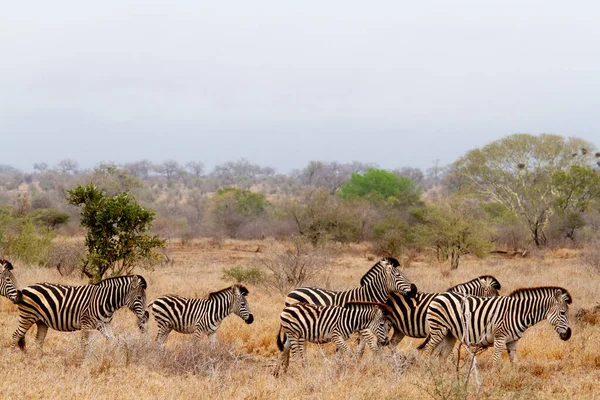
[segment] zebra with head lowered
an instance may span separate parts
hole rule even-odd
[[[425,338],[429,332],[429,328],[426,320],[427,310],[431,302],[440,293],[427,293],[418,291],[415,296],[411,298],[394,293],[391,293],[386,303],[391,309],[390,321],[394,331],[393,335],[390,341],[392,348],[396,347],[405,336],[417,338]],[[456,285],[447,289],[446,292],[455,292],[484,297],[491,297],[498,296],[501,286],[499,282],[495,277],[488,275],[484,275],[464,283]],[[358,350],[362,351],[362,343]],[[360,284],[364,284],[364,277]]]
[[[58,331],[83,331],[82,342],[85,346],[91,330],[98,330],[108,339],[112,339],[113,335],[109,325],[116,310],[126,305],[137,316],[138,328],[144,333],[148,317],[146,309],[146,295],[145,290],[147,286],[145,279],[139,275],[130,275],[110,278],[105,279],[95,284],[80,286],[72,286],[48,283],[35,284],[22,289],[22,301],[18,304],[19,320],[19,325],[13,336],[13,346],[18,346],[21,350],[25,350],[25,334],[33,325],[37,325],[36,343],[41,349],[49,327]]]
[[[245,296],[249,294],[248,289],[241,285],[233,285],[224,289],[210,293],[206,299],[192,299],[174,295],[168,295],[157,298],[150,304],[152,312],[158,326],[157,343],[162,345],[171,331],[174,330],[181,333],[192,334],[199,338],[203,333],[208,335],[211,345],[215,343],[216,332],[224,318],[232,313],[236,314],[248,324],[252,324],[254,319]]]
[[[430,329],[428,337],[419,348],[429,350],[443,358],[447,357],[457,339],[465,345],[483,347],[494,346],[494,366],[499,362],[502,352],[507,349],[511,363],[516,361],[516,344],[527,329],[545,319],[549,321],[562,340],[568,340],[572,334],[568,318],[568,305],[572,303],[572,297],[566,289],[559,287],[537,287],[519,289],[506,296],[490,298],[475,297],[457,293],[442,293],[432,300],[427,313],[427,320]]]
[[[342,306],[322,306],[304,303],[298,303],[285,307],[280,316],[281,323],[277,338],[277,344],[280,354],[278,363],[274,371],[274,375],[278,376],[281,366],[286,373],[289,364],[290,350],[294,356],[299,356],[305,361],[305,351],[306,341],[319,344],[333,341],[339,351],[349,352],[349,347],[345,342],[352,333],[366,329],[374,335],[373,339],[383,345],[387,344],[387,307],[382,303],[350,302]]]
[[[17,289],[15,279],[12,273],[13,267],[9,261],[5,259],[0,259],[0,295],[6,297],[14,303],[20,303],[22,296],[21,291]]]

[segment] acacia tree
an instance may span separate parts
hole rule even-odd
[[[82,271],[94,283],[100,281],[109,270],[113,276],[129,273],[138,262],[147,265],[158,258],[158,254],[153,249],[165,247],[165,242],[156,235],[152,236],[147,233],[151,226],[155,214],[153,210],[142,207],[137,203],[136,199],[126,192],[113,196],[109,196],[92,184],[85,186],[79,186],[69,191],[68,203],[81,207],[81,224],[87,231],[85,240],[87,248]]]
[[[381,169],[370,168],[362,174],[358,173],[353,173],[349,181],[343,184],[337,194],[343,199],[365,198],[374,203],[379,204],[383,203],[393,206],[410,206],[419,203],[420,192],[415,183],[407,177],[397,175],[391,172]]]
[[[563,192],[562,187],[564,181],[555,178],[557,173],[569,170],[573,166],[591,167],[593,161],[592,144],[578,138],[566,138],[556,135],[543,134],[538,136],[527,134],[515,134],[489,144],[480,149],[472,150],[453,164],[451,173],[459,182],[459,189],[476,194],[484,199],[500,203],[518,217],[529,229],[533,242],[539,247],[546,243],[545,229],[556,208],[557,201]],[[588,187],[583,190],[592,189]]]

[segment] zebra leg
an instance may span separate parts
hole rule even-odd
[[[506,344],[504,338],[495,338],[494,343],[493,365],[493,369],[497,368],[501,359],[502,352],[503,352],[506,347]]]
[[[286,340],[283,345],[283,349],[280,353],[278,363],[273,373],[276,378],[279,374],[280,369],[283,365],[283,372],[286,373],[289,365],[290,351],[292,344],[291,340],[289,334]]]
[[[332,335],[332,340],[336,345],[337,350],[341,353],[349,354],[351,351],[348,345],[342,336],[338,334],[334,333]]]
[[[37,328],[36,339],[36,343],[39,348],[42,352],[43,355],[43,344],[48,330],[48,326],[39,320],[37,323],[36,321]]]
[[[158,331],[157,336],[155,341],[157,345],[161,347],[163,346],[165,341],[172,330],[172,327],[169,325],[158,321]]]
[[[364,331],[360,331],[359,333],[358,340],[358,346],[356,352],[357,356],[360,357],[363,355],[365,346],[367,342],[368,338],[368,333]],[[369,342],[369,346],[371,347],[371,345]]]
[[[26,347],[25,335],[27,332],[36,322],[35,320],[25,319],[20,314],[19,319],[19,324],[17,329],[14,333],[12,338],[13,344],[13,348],[17,347],[24,352]]]
[[[506,343],[506,345],[510,362],[514,364],[518,363],[517,362],[517,355],[516,353],[517,341],[512,341],[514,342]]]

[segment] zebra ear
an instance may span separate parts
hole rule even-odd
[[[147,283],[145,279],[141,275],[137,275],[138,285],[145,289],[147,288]]]
[[[0,265],[2,266],[3,271],[6,270],[13,270],[13,266],[12,265],[9,261],[5,259],[1,259],[0,261]]]
[[[562,289],[556,289],[555,292],[555,297],[557,301],[561,301],[564,300],[567,304],[571,304],[572,303],[572,299],[570,295],[566,290]]]

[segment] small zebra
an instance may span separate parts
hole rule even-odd
[[[113,335],[109,325],[116,310],[126,305],[137,317],[138,328],[144,333],[149,313],[145,311],[146,299],[145,290],[147,286],[145,279],[139,275],[130,275],[110,278],[105,279],[95,284],[80,286],[71,286],[48,283],[35,284],[22,289],[22,301],[18,304],[19,320],[19,325],[13,336],[13,346],[18,346],[21,350],[25,350],[25,334],[33,325],[37,325],[36,343],[41,350],[49,327],[58,331],[73,331],[82,330],[82,344],[86,346],[91,330],[99,330],[108,340],[112,339]]]
[[[344,291],[332,291],[320,288],[312,287],[305,287],[296,289],[287,294],[285,305],[288,306],[297,303],[306,303],[320,305],[336,305],[340,306],[351,301],[374,302],[383,303],[387,300],[389,293],[396,292],[410,297],[417,293],[417,287],[407,279],[397,268],[399,264],[397,260],[393,258],[383,258],[377,263],[362,277],[363,281],[368,275],[368,282],[361,286],[356,288]]]
[[[373,333],[373,340],[377,340],[382,345],[387,344],[387,312],[385,304],[358,302],[348,302],[343,307],[335,306],[322,306],[304,303],[299,303],[285,307],[280,316],[281,323],[277,338],[277,345],[280,352],[278,363],[273,374],[278,377],[281,366],[286,373],[289,364],[290,350],[293,356],[299,356],[305,361],[304,349],[307,341],[320,344],[332,341],[336,344],[338,350],[348,353],[350,349],[345,341],[354,332],[365,330]]]
[[[203,334],[208,335],[210,344],[214,345],[216,338],[216,332],[224,318],[233,313],[237,315],[248,324],[252,324],[254,319],[245,296],[249,294],[248,288],[237,284],[224,289],[210,293],[206,299],[192,299],[174,295],[168,295],[157,298],[150,304],[153,314],[158,326],[157,343],[162,346],[171,330],[186,334],[193,334],[198,338]]]
[[[390,342],[392,349],[396,347],[405,336],[416,338],[426,338],[429,331],[426,319],[427,310],[431,301],[440,293],[430,293],[418,292],[412,299],[395,293],[391,293],[386,303],[391,309],[390,321],[394,331],[393,335]],[[493,297],[498,296],[501,286],[499,282],[495,277],[488,275],[484,275],[464,283],[456,285],[447,289],[446,292],[455,292],[484,297]],[[362,346],[359,346],[359,350],[362,350]]]
[[[516,344],[527,329],[545,319],[549,321],[562,340],[568,340],[572,334],[567,314],[568,305],[572,303],[572,297],[566,289],[558,287],[519,288],[508,296],[488,298],[469,296],[458,293],[442,293],[432,300],[427,313],[427,319],[430,329],[428,337],[419,348],[428,350],[442,358],[446,358],[458,338],[465,345],[483,348],[494,345],[493,362],[497,365],[504,350],[506,347],[511,362],[516,362]]]
[[[11,271],[13,270],[13,266],[8,260],[4,259],[0,259],[0,295],[6,297],[14,303],[17,304],[21,301],[22,296],[21,291],[17,289],[15,279]]]

